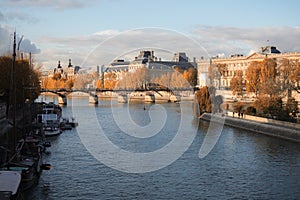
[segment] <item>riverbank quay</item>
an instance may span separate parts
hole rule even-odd
[[[222,123],[224,123],[224,125],[229,126],[236,128],[242,129],[256,133],[262,134],[287,140],[289,140],[295,142],[300,143],[300,124],[294,124],[294,126],[289,125],[292,123],[286,123],[284,126],[284,122],[278,122],[278,124],[277,125],[274,121],[276,120],[269,121],[271,120],[265,118],[265,120],[257,121],[252,120],[244,118],[233,117],[233,115],[217,114],[205,113],[200,116],[200,120],[211,121],[213,118],[213,122]]]
[[[16,147],[16,143],[13,142],[14,139],[20,139],[22,136],[24,130],[25,132],[25,126],[28,127],[28,123],[23,123],[25,116],[24,118],[23,113],[21,110],[17,110],[16,119],[16,133],[14,137],[13,133],[14,135],[14,129],[13,125],[12,120],[11,118],[2,118],[0,121],[0,165],[7,161],[8,154],[10,154]]]
[[[41,105],[35,104],[31,104],[27,103],[22,106],[21,105],[17,106],[15,118],[15,128],[14,130],[13,121],[13,117],[12,110],[9,110],[8,115],[4,114],[4,117],[0,119],[0,165],[6,162],[7,161],[7,157],[16,149],[17,141],[25,137],[26,134],[30,132],[33,127],[32,123],[35,119],[35,117],[40,110]]]

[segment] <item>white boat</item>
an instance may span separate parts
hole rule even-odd
[[[62,132],[58,125],[58,124],[56,125],[44,125],[44,133],[45,137],[54,137],[60,135]]]
[[[62,118],[61,122],[60,123],[60,129],[63,130],[71,130],[72,128],[76,128],[78,126],[78,122],[74,120],[76,119],[73,117],[71,117],[71,121],[69,118]]]
[[[8,200],[13,199],[17,199],[18,192],[21,181],[21,175],[19,172],[11,171],[0,171],[0,199],[6,199]]]
[[[60,122],[61,114],[60,107],[52,103],[48,104],[45,104],[43,107],[43,114],[38,114],[37,119],[38,117],[38,122],[41,122],[43,125],[43,129],[45,137],[52,137],[60,135],[62,132],[60,128]]]

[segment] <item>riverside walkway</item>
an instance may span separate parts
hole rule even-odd
[[[232,117],[232,115],[213,114],[209,113],[205,113],[200,116],[201,121],[202,120],[210,121],[213,119],[212,123],[213,122],[217,122],[216,123],[220,122],[225,124],[225,125],[250,131],[253,132],[262,134],[275,137],[292,141],[299,143],[300,143],[300,124],[294,124],[294,126],[290,126],[291,123],[286,123],[286,125],[285,126],[283,121],[282,123],[281,121],[282,125],[277,124],[273,122],[260,122],[242,118]],[[263,118],[267,121],[269,119]],[[276,120],[271,120],[274,121]]]

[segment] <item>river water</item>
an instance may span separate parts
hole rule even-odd
[[[42,172],[38,185],[26,193],[26,198],[35,200],[42,199],[81,199],[220,199],[300,199],[300,146],[299,144],[225,126],[216,144],[206,157],[199,159],[199,152],[209,127],[209,122],[199,122],[193,118],[191,102],[156,104],[145,104],[139,103],[121,104],[115,101],[101,100],[99,105],[89,105],[87,98],[68,99],[68,106],[63,107],[63,117],[75,116],[79,123],[77,130],[64,131],[59,137],[51,140],[52,145],[48,150],[52,153],[45,156],[45,160],[52,165],[52,170]],[[128,153],[133,157],[120,156],[122,150],[110,152],[103,141],[96,141],[100,138],[92,136],[103,134],[114,144]],[[173,139],[180,130],[186,136],[179,139],[179,143],[172,146]],[[172,149],[166,149],[167,153],[161,152],[148,160],[148,156],[169,145]],[[175,157],[174,162],[165,163],[165,156]],[[184,121],[185,129],[180,129],[180,121]],[[153,130],[156,135],[151,135],[149,130]],[[145,156],[134,158],[136,154]],[[95,125],[95,115],[98,122]],[[179,152],[184,149],[182,156]],[[102,155],[95,155],[98,151]]]

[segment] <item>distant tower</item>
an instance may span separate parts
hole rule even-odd
[[[57,73],[63,74],[63,70],[61,65],[59,60],[58,63],[56,74]]]
[[[69,63],[68,67],[72,67],[71,60],[72,59],[69,59]]]
[[[58,67],[56,68],[62,68],[60,64],[60,59],[58,62]]]

